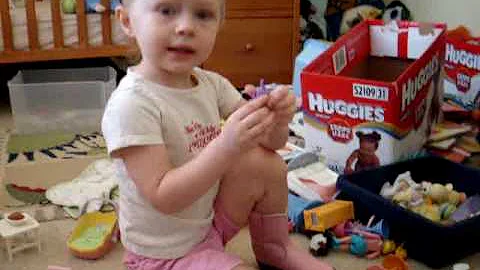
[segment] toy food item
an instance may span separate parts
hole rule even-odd
[[[15,226],[19,226],[23,225],[26,221],[27,219],[25,215],[23,213],[19,212],[12,212],[6,216],[6,220],[10,225]]]
[[[7,219],[16,221],[24,219],[26,217],[20,212],[14,212],[10,214],[7,217]]]

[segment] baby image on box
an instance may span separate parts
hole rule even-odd
[[[381,140],[381,135],[375,131],[368,133],[364,133],[358,130],[355,134],[359,139],[359,148],[353,151],[346,161],[344,173],[348,174],[365,169],[374,168],[380,166],[380,161],[375,152],[378,149],[380,140]],[[353,168],[351,167],[355,164]]]

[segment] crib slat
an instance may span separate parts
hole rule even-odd
[[[111,45],[112,43],[112,34],[111,17],[110,0],[101,0],[101,4],[106,8],[105,12],[103,12],[102,17],[102,28],[103,44],[106,45]]]
[[[60,48],[64,47],[63,28],[63,23],[61,15],[60,2],[62,0],[51,0],[51,6],[52,20],[53,30],[54,44],[55,48]]]
[[[35,4],[35,0],[27,0],[26,3],[27,28],[27,30],[30,50],[35,50],[39,49],[38,30],[36,11]]]
[[[4,46],[4,51],[12,51],[14,47],[13,43],[12,24],[10,13],[8,0],[0,0],[0,9],[1,19],[2,31]]]
[[[77,11],[76,9],[77,15],[77,21],[79,45],[82,49],[88,47],[88,36],[87,19],[86,14],[85,1],[76,1],[77,3]]]

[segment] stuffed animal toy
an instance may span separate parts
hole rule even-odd
[[[383,11],[371,5],[361,5],[354,8],[348,10],[344,12],[341,23],[340,28],[340,34],[343,35],[356,25],[364,20],[369,19],[375,19],[380,17]]]
[[[386,22],[388,22],[394,20],[410,20],[412,19],[411,14],[408,8],[401,1],[395,0],[386,6],[384,13],[383,11],[382,19]]]
[[[317,7],[309,0],[301,0],[300,4],[301,26],[300,31],[301,29],[301,38],[302,43],[307,39],[324,39],[324,34],[322,30],[319,25],[315,21],[313,16],[318,15],[319,11]],[[319,16],[322,17],[324,16]]]

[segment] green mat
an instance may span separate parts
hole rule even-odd
[[[51,134],[17,135],[11,135],[7,145],[7,151],[10,153],[17,153],[38,151],[39,150],[52,148],[59,145],[71,143],[75,138],[76,134],[72,133],[66,133],[68,134],[60,133],[49,133]]]

